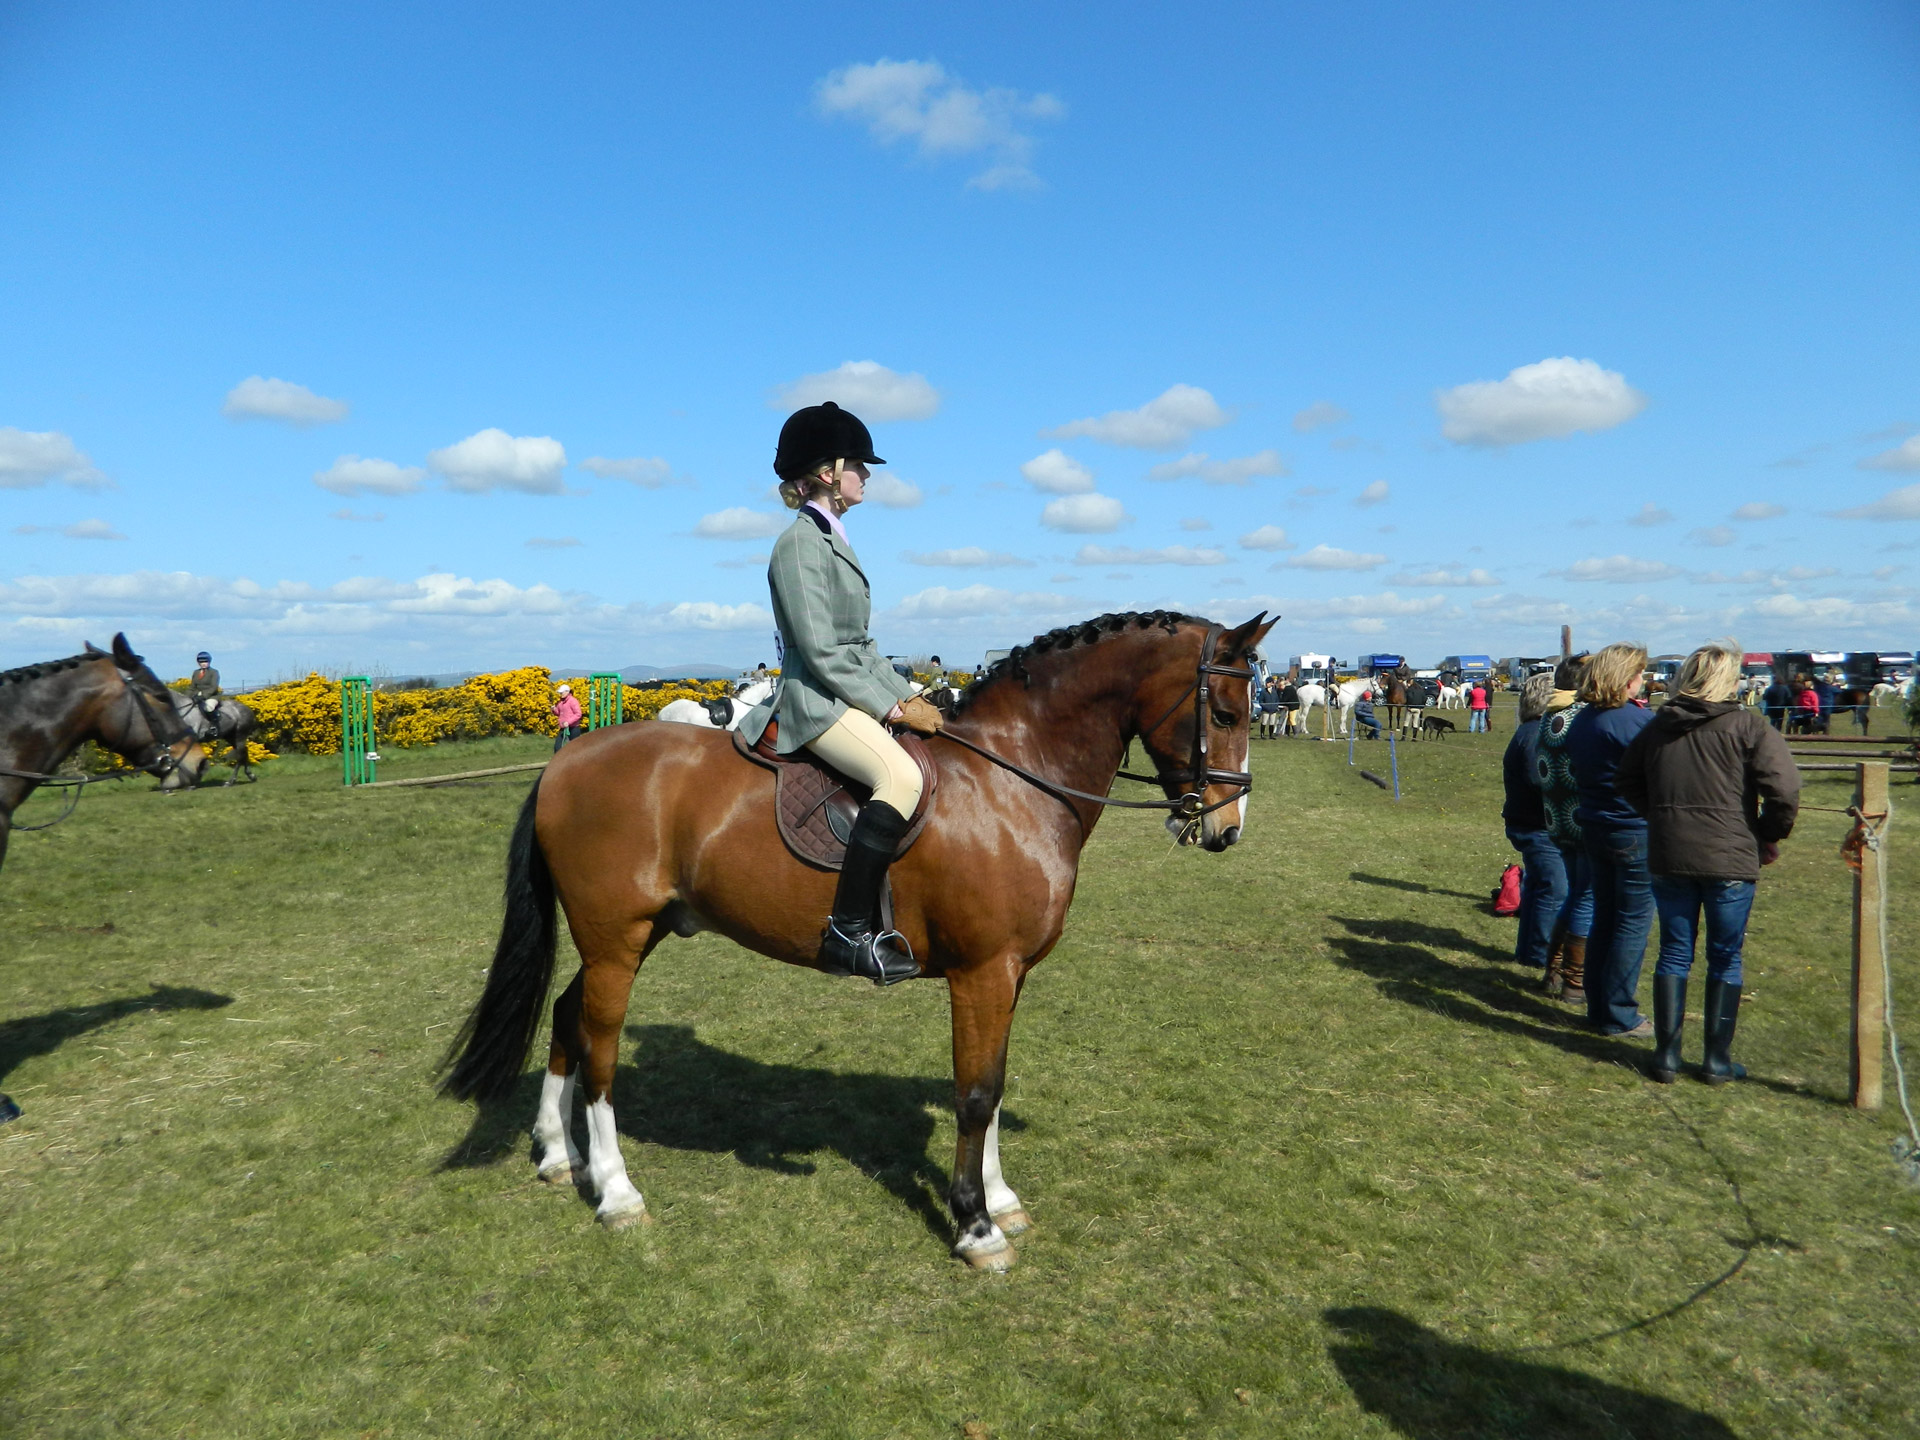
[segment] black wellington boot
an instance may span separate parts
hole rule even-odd
[[[921,970],[905,941],[896,931],[876,932],[881,889],[897,847],[910,822],[885,802],[870,801],[861,809],[848,842],[833,909],[823,936],[819,957],[827,973],[858,976],[883,986],[917,977]]]
[[[1712,1086],[1747,1077],[1745,1068],[1730,1059],[1730,1048],[1736,1031],[1742,986],[1708,980],[1705,994],[1705,1056],[1700,1078]]]
[[[1653,979],[1656,1045],[1649,1062],[1649,1074],[1657,1083],[1672,1084],[1677,1079],[1681,1064],[1681,1045],[1684,1026],[1687,976],[1664,976],[1656,974]]]

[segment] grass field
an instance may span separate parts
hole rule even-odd
[[[1788,1437],[1920,1435],[1920,1198],[1889,1158],[1898,1118],[1847,1109],[1849,880],[1836,852],[1842,817],[1812,812],[1761,890],[1738,1051],[1755,1078],[1730,1088],[1649,1085],[1630,1064],[1645,1046],[1583,1034],[1506,959],[1513,929],[1484,903],[1502,865],[1497,734],[1402,749],[1403,804],[1359,781],[1339,745],[1258,742],[1248,838],[1223,856],[1171,851],[1152,819],[1111,814],[1091,842],[1065,940],[1032,980],[1015,1030],[1006,1122],[1006,1170],[1037,1220],[1013,1274],[992,1278],[950,1262],[942,1198],[953,1144],[944,989],[927,983],[884,992],[775,965],[709,936],[663,946],[637,984],[616,1101],[631,1169],[659,1223],[608,1235],[573,1191],[538,1185],[525,1158],[535,1085],[486,1115],[435,1098],[430,1077],[489,960],[506,835],[529,776],[432,789],[342,793],[334,762],[283,757],[253,786],[164,799],[140,787],[104,787],[56,830],[18,837],[0,881],[0,1083],[27,1111],[0,1132],[0,1434],[28,1436],[1273,1436]],[[1920,1018],[1920,829],[1893,832],[1897,997]],[[537,759],[545,741],[493,741],[397,757],[383,778]],[[1808,801],[1844,806],[1846,783],[1823,778]]]

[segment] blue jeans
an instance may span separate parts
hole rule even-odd
[[[1653,915],[1651,879],[1647,866],[1648,839],[1645,827],[1586,830],[1584,841],[1592,875],[1594,913],[1587,954],[1585,985],[1590,1022],[1604,1034],[1616,1034],[1635,1028],[1643,1020],[1636,1003],[1637,986]]]
[[[1482,709],[1470,710],[1470,716],[1469,733],[1481,733],[1486,731],[1487,710]]]
[[[1708,980],[1741,986],[1743,937],[1756,893],[1755,882],[1676,876],[1653,876],[1652,892],[1660,918],[1661,936],[1656,974],[1663,976],[1688,976],[1694,959],[1695,937],[1704,911]]]
[[[1505,831],[1510,843],[1522,858],[1523,874],[1514,960],[1520,963],[1544,969],[1553,930],[1567,897],[1568,877],[1562,853],[1545,830],[1509,830]]]
[[[1570,937],[1586,939],[1591,932],[1594,908],[1591,868],[1581,844],[1561,845],[1556,844],[1563,862],[1567,879],[1566,894],[1555,924]]]

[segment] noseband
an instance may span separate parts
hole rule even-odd
[[[1139,731],[1144,740],[1174,716],[1191,695],[1194,700],[1195,733],[1189,766],[1180,770],[1162,771],[1150,776],[1119,770],[1115,777],[1164,786],[1191,786],[1176,799],[1126,800],[1085,792],[1050,781],[944,728],[936,735],[958,744],[1062,800],[1083,800],[1106,807],[1165,810],[1173,817],[1193,824],[1205,815],[1241,800],[1252,790],[1252,773],[1222,770],[1210,767],[1207,736],[1212,676],[1253,680],[1252,666],[1243,669],[1215,663],[1214,657],[1224,626],[1212,624],[1203,642],[1193,681],[1153,724]],[[1209,805],[1205,802],[1204,789],[1217,784],[1234,786],[1233,795]]]

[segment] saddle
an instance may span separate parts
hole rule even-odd
[[[804,749],[787,756],[776,753],[778,721],[770,720],[759,742],[750,746],[738,730],[731,732],[734,746],[748,761],[772,771],[775,777],[775,815],[780,836],[790,852],[803,862],[829,871],[841,870],[858,810],[870,793],[866,787],[829,766]],[[894,736],[921,769],[922,794],[894,856],[896,860],[910,849],[925,827],[929,807],[938,785],[938,772],[924,740],[909,731]]]

